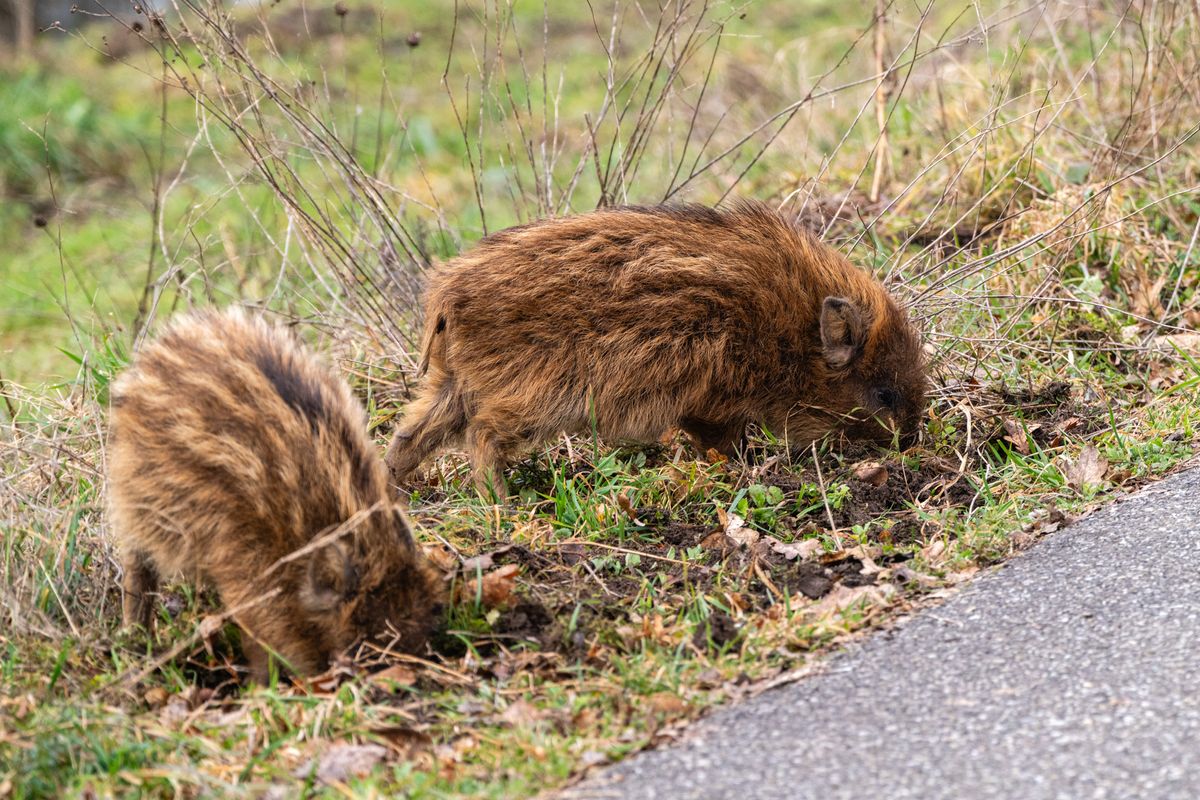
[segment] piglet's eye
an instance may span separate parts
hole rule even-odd
[[[877,397],[879,404],[891,410],[895,411],[899,404],[899,395],[893,388],[881,388],[876,391]]]

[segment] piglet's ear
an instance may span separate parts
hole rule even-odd
[[[823,354],[828,364],[836,370],[848,366],[860,352],[865,340],[865,327],[860,313],[854,304],[846,298],[829,296],[825,298],[821,312],[820,326]]]
[[[349,552],[339,541],[315,552],[309,560],[307,576],[300,593],[301,602],[308,611],[320,613],[332,612],[357,593],[359,576]]]
[[[411,550],[415,550],[416,546],[411,524],[402,507],[398,505],[391,507],[390,512],[392,521],[392,525],[401,546]]]

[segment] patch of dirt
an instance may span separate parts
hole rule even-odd
[[[656,531],[664,543],[679,548],[690,548],[700,544],[703,539],[714,530],[713,526],[676,521],[670,521]]]
[[[981,410],[991,413],[981,417],[981,422],[986,432],[982,439],[989,444],[1014,447],[1018,452],[1026,454],[1030,451],[1029,440],[1041,448],[1058,447],[1063,443],[1067,434],[1084,435],[1097,432],[1107,426],[1107,410],[1100,405],[1089,403],[1082,399],[1070,384],[1058,380],[1038,386],[1015,390],[1002,385],[990,391],[997,404]]]
[[[926,537],[923,525],[911,514],[905,514],[893,518],[895,523],[889,528],[878,532],[876,539],[897,546],[904,546],[924,543]]]
[[[558,636],[559,632],[556,620],[547,608],[536,600],[528,598],[520,600],[512,609],[504,610],[492,627],[494,632],[524,641],[537,641],[542,648],[549,647]]]
[[[740,637],[740,632],[737,624],[733,617],[723,611],[713,611],[704,622],[697,626],[692,639],[694,645],[701,651],[718,651],[737,642]]]
[[[833,589],[834,581],[826,572],[825,567],[816,562],[802,562],[790,570],[784,571],[779,580],[780,586],[790,592],[799,592],[809,599],[818,599],[829,593]]]
[[[841,559],[825,564],[826,570],[839,582],[849,587],[853,587],[876,584],[874,575],[862,575],[863,565],[862,560],[852,557]]]

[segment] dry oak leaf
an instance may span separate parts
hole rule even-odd
[[[514,546],[510,544],[499,547],[494,550],[477,555],[463,560],[461,567],[464,573],[469,576],[473,575],[479,572],[485,572],[491,569],[495,566],[495,558],[505,554],[512,550]]]
[[[416,683],[417,677],[415,670],[402,664],[395,664],[379,672],[372,674],[369,679],[371,683],[391,691],[396,687],[412,686]]]
[[[1007,418],[1002,421],[1005,432],[1003,439],[1013,445],[1019,454],[1030,455],[1029,437],[1026,431],[1030,434],[1041,426],[1036,424],[1029,424],[1027,429],[1019,420],[1012,418]]]
[[[637,526],[643,526],[646,524],[639,519],[632,501],[627,493],[620,493],[617,497],[618,505],[628,518]]]
[[[764,539],[770,547],[772,551],[788,560],[806,560],[822,551],[823,545],[819,539],[811,538],[789,543],[785,543],[772,536],[765,536]]]
[[[849,587],[839,583],[823,598],[805,609],[806,613],[819,620],[829,619],[849,607],[860,603],[873,604],[885,601],[896,591],[892,584],[868,585]]]
[[[515,588],[517,576],[521,569],[520,565],[514,564],[509,564],[500,567],[477,578],[466,581],[462,589],[460,596],[465,600],[471,601],[478,597],[483,607],[488,608],[494,608],[502,606],[508,602]]]
[[[758,532],[746,526],[745,519],[735,514],[729,513],[718,506],[717,512],[718,520],[723,530],[724,534],[738,546],[749,547],[756,543],[760,536]]]
[[[880,572],[881,568],[874,562],[873,557],[881,555],[881,549],[877,547],[869,547],[862,545],[858,545],[822,556],[822,563],[828,563],[838,561],[848,557],[858,559],[862,565],[860,575],[870,575]]]
[[[887,468],[878,462],[872,461],[867,461],[861,463],[854,468],[853,474],[856,479],[876,487],[882,486],[887,482],[889,475]]]
[[[1098,486],[1102,484],[1109,467],[1109,463],[1094,445],[1088,445],[1083,448],[1074,462],[1070,463],[1064,472],[1070,486],[1080,492],[1084,491],[1087,486]]]

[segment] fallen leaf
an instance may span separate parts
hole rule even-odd
[[[873,575],[881,572],[882,568],[877,565],[871,557],[867,556],[860,557],[861,565],[860,574],[866,576]]]
[[[356,745],[345,743],[339,743],[331,746],[315,760],[315,776],[322,783],[329,784],[344,783],[352,778],[366,775],[387,756],[388,750],[384,746],[373,744]],[[296,777],[304,778],[313,772],[314,762],[310,761],[294,773]]]
[[[805,609],[806,613],[818,619],[828,618],[856,604],[872,604],[884,601],[895,592],[895,587],[889,584],[848,587],[842,584],[838,584],[825,597]]]
[[[461,568],[465,575],[469,577],[480,572],[486,572],[494,567],[496,557],[506,554],[513,549],[513,545],[509,544],[488,552],[463,560]]]
[[[393,690],[398,687],[412,686],[416,683],[417,675],[415,671],[409,667],[401,664],[395,664],[370,676],[370,682],[387,690]]]
[[[858,480],[869,484],[876,487],[884,485],[887,481],[889,477],[889,473],[886,467],[877,462],[872,461],[868,461],[857,465],[854,469],[854,477]]]
[[[704,538],[698,545],[705,550],[718,551],[723,558],[736,547],[735,545],[723,531],[715,531]]]
[[[763,538],[768,544],[772,551],[789,560],[805,560],[822,551],[823,546],[820,540],[815,537],[789,543],[785,543],[774,537],[767,536]]]
[[[677,695],[671,692],[662,691],[652,694],[645,699],[648,705],[656,712],[668,714],[679,714],[686,710],[687,706],[686,702]]]
[[[542,674],[549,675],[553,674],[560,664],[561,658],[557,653],[553,653],[538,651],[522,651],[514,652],[505,650],[499,654],[491,669],[494,676],[501,680],[506,680],[517,674],[524,674],[535,675]]]
[[[1026,429],[1019,420],[1014,420],[1012,416],[1004,421],[1004,440],[1011,445],[1023,456],[1030,456],[1030,437],[1026,434]],[[1028,429],[1028,433],[1032,433],[1038,426],[1032,424]]]
[[[1110,470],[1107,476],[1110,483],[1121,485],[1132,477],[1132,472],[1128,469],[1123,468],[1115,470],[1111,469]]]
[[[1094,445],[1088,445],[1083,448],[1074,462],[1069,464],[1064,473],[1070,486],[1078,491],[1082,492],[1089,486],[1098,486],[1102,484],[1109,467],[1108,462]]]
[[[297,693],[309,692],[320,695],[334,693],[344,681],[344,675],[339,671],[330,670],[310,678],[303,685],[297,687]]]
[[[211,639],[224,628],[225,622],[224,618],[219,615],[207,615],[201,621],[198,627],[198,631],[202,639],[207,641]]]
[[[181,726],[188,718],[191,712],[188,702],[183,696],[177,694],[171,696],[165,705],[159,710],[159,717],[163,724],[169,727],[174,728]]]
[[[146,691],[143,697],[145,701],[151,710],[156,710],[164,706],[167,702],[170,696],[166,690],[160,687],[152,687]]]
[[[458,568],[458,558],[456,553],[449,547],[441,543],[426,545],[422,548],[425,556],[437,569],[444,573],[450,573],[454,571]]]
[[[1060,433],[1067,433],[1079,426],[1083,421],[1082,417],[1074,416],[1063,421],[1057,426]]]
[[[920,554],[922,558],[928,565],[936,567],[944,562],[946,553],[946,542],[942,539],[936,539],[921,549]]]
[[[749,547],[758,541],[760,534],[753,529],[746,526],[745,519],[735,514],[729,513],[722,509],[718,508],[718,518],[722,525],[724,534],[738,546]]]
[[[722,454],[713,448],[710,448],[706,451],[705,458],[708,463],[715,465],[727,462],[728,461],[728,457]]]
[[[1052,501],[1045,508],[1035,511],[1030,522],[1022,529],[1031,542],[1034,536],[1054,532],[1069,521],[1066,516]]]
[[[480,578],[474,578],[465,582],[462,589],[461,596],[465,601],[472,601],[478,596],[483,607],[488,608],[500,607],[508,602],[516,586],[516,577],[520,571],[520,565],[514,564],[502,566],[491,572],[485,574]]]
[[[971,566],[959,571],[949,573],[944,576],[945,581],[951,584],[955,584],[967,581],[974,577],[978,571],[978,567]]]
[[[545,714],[535,706],[522,698],[518,698],[507,707],[498,717],[501,722],[515,728],[526,728],[532,726],[544,718]]]
[[[1173,355],[1181,351],[1200,351],[1200,333],[1187,333],[1163,335],[1153,337],[1150,342],[1151,347],[1156,351]]]
[[[621,509],[635,525],[642,526],[646,525],[637,516],[636,510],[628,494],[624,493],[620,493],[617,497],[618,504]]]
[[[906,564],[902,563],[882,570],[877,577],[881,580],[889,580],[894,583],[903,585],[914,584],[920,587],[934,586],[939,582],[935,577],[915,571]]]
[[[846,557],[856,558],[865,563],[880,555],[882,551],[879,547],[859,544],[845,549],[838,552],[839,558],[830,560],[839,560]]]

